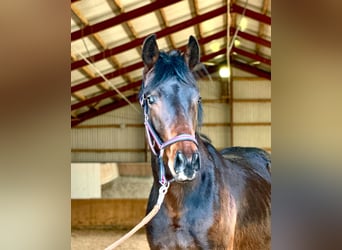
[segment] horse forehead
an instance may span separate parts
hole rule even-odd
[[[192,102],[194,97],[196,93],[195,89],[191,86],[186,86],[186,85],[175,82],[172,83],[167,85],[161,88],[161,94],[166,97],[167,100],[175,105],[177,104],[182,105]]]

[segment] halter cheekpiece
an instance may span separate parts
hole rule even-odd
[[[165,168],[163,160],[164,149],[169,146],[175,143],[182,141],[190,141],[194,143],[198,146],[198,143],[194,135],[186,134],[180,134],[165,142],[162,140],[150,122],[148,115],[148,110],[147,97],[144,95],[142,95],[139,101],[141,106],[144,111],[144,122],[147,139],[152,152],[158,159],[159,171],[159,180],[160,184],[164,186],[168,185],[172,181],[167,181],[165,175]],[[159,147],[159,155],[156,151],[155,146]]]

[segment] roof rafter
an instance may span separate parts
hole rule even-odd
[[[73,118],[72,122],[72,126],[74,126],[85,120],[93,117],[99,114],[105,113],[117,108],[125,106],[127,102],[121,99],[117,101],[116,102],[99,107],[100,108],[96,111],[92,111],[94,110],[87,111],[78,115],[77,118]],[[114,91],[110,91],[108,92],[107,92],[72,105],[72,110],[76,109],[94,102],[98,102],[106,98],[111,97],[118,94]],[[207,55],[203,55],[201,58],[201,61],[206,61],[211,59],[219,55],[225,54],[226,52],[226,48],[224,48],[218,51]],[[140,86],[141,85],[141,81],[137,81],[137,82],[119,88],[119,91],[123,92]],[[131,95],[128,99],[132,102],[133,102],[137,101],[136,97],[137,95],[135,94]],[[129,98],[133,98],[132,100]],[[122,101],[125,103],[121,103]],[[134,98],[135,95],[135,100]]]
[[[257,36],[239,30],[237,34],[240,37],[245,39],[256,43],[270,48],[271,46],[271,41],[267,40]],[[233,35],[235,33],[236,29],[236,28],[231,27],[230,30],[230,35]]]
[[[191,12],[192,17],[199,15],[198,7],[198,3],[197,0],[190,0],[188,1]],[[194,27],[196,37],[198,38],[202,38],[202,34],[200,24],[196,24]],[[200,44],[200,50],[203,51],[204,51],[204,49],[203,44]]]
[[[271,80],[271,72],[268,72],[257,68],[241,62],[235,60],[231,60],[230,62],[232,66],[238,68],[242,70],[253,74],[264,78],[270,80]]]
[[[80,114],[76,117],[72,117],[71,127],[73,127],[86,120],[107,112],[111,111],[115,109],[123,107],[127,105],[127,101],[120,99],[115,102],[101,106],[96,110],[91,110],[84,112]],[[267,79],[271,80],[271,73],[257,68],[244,63],[239,62],[235,60],[231,60],[232,66],[248,72]],[[221,49],[221,50],[211,54],[205,55],[201,57],[201,61],[206,61],[211,59],[219,55],[226,53],[226,48]],[[141,81],[138,81],[133,84],[128,85],[121,88],[121,91],[126,91],[133,88],[138,87],[141,83]],[[96,101],[99,101],[112,95],[114,91],[112,91],[107,94],[105,93],[101,96],[95,97]],[[137,94],[134,94],[127,97],[128,100],[132,102],[137,102]],[[88,100],[88,102],[93,102],[94,100]],[[87,105],[87,102],[81,104]]]
[[[163,9],[159,9],[159,10],[155,12],[156,15],[160,25],[162,29],[163,29],[169,26],[169,25],[165,16],[165,13]],[[174,49],[176,47],[175,44],[174,39],[169,35],[165,37],[169,45],[169,48]]]
[[[266,14],[267,12],[268,6],[270,2],[268,1],[270,0],[263,0],[263,5],[261,11],[262,14]],[[266,25],[263,23],[259,23],[259,27],[258,34],[259,37],[262,37],[264,32],[265,28]],[[257,54],[260,53],[261,48],[259,44],[256,44],[256,52]]]
[[[181,0],[158,0],[149,4],[133,10],[114,17],[101,22],[97,23],[93,25],[86,26],[85,28],[75,31],[71,33],[71,41],[73,41],[85,36],[89,35],[93,33],[98,32],[103,30],[114,26],[130,20],[137,17],[144,15],[147,13],[152,12],[158,9],[162,8],[180,1]]]
[[[235,47],[233,47],[232,50],[232,52],[236,52],[236,53],[246,57],[248,57],[254,60],[259,61],[266,64],[271,65],[271,59],[265,58],[257,54],[252,53],[248,51]]]
[[[108,98],[117,95],[117,93],[115,90],[111,90],[106,92],[79,102],[71,105],[71,110],[74,110],[89,104],[96,102],[98,102],[106,98]],[[142,81],[140,80],[135,82],[134,82],[119,88],[117,89],[121,92],[123,92],[141,86]]]
[[[123,6],[121,4],[119,0],[107,0],[107,2],[111,8],[113,13],[117,15],[123,14],[121,13],[124,12]],[[122,23],[122,26],[128,36],[133,38],[135,39],[136,38],[136,34],[135,30],[131,27],[131,25],[129,21]],[[123,66],[115,56],[111,56],[109,57],[110,61],[114,63],[114,68],[120,68]],[[122,76],[124,80],[128,83],[132,82],[132,80],[128,74],[123,74]],[[108,49],[108,47],[106,46],[99,50],[102,51]],[[139,54],[140,54],[140,49],[138,48],[136,48]]]
[[[86,8],[86,3],[79,5],[75,2],[80,0],[71,0],[72,18],[72,24],[71,41],[78,41],[71,46],[76,46],[85,38],[90,39],[97,49],[82,53],[91,63],[96,63],[106,78],[113,82],[120,92],[131,102],[137,102],[138,91],[142,83],[141,76],[137,71],[142,69],[143,65],[142,60],[131,60],[118,54],[131,50],[136,50],[140,55],[142,44],[150,27],[140,24],[134,27],[132,19],[143,16],[149,13],[154,13],[157,17],[158,28],[155,26],[151,27],[158,38],[163,38],[170,49],[186,50],[185,38],[173,34],[179,34],[189,27],[194,28],[197,39],[201,47],[201,51],[205,52],[204,47],[217,38],[220,45],[221,50],[214,52],[208,52],[202,56],[200,61],[209,64],[204,67],[199,66],[194,69],[193,73],[196,79],[212,76],[218,78],[218,70],[221,63],[225,62],[227,51],[227,19],[222,23],[214,23],[211,28],[217,33],[203,37],[201,26],[203,22],[216,17],[228,14],[231,19],[229,23],[229,34],[235,34],[240,38],[241,46],[232,48],[230,55],[231,67],[248,72],[260,78],[271,80],[271,40],[270,35],[271,27],[270,0],[262,0],[256,5],[247,5],[247,9],[235,0],[230,0],[230,6],[228,10],[225,1],[216,4],[205,13],[199,11],[199,0],[187,0],[186,10],[191,12],[191,16],[187,20],[171,26],[165,13],[167,7],[182,0],[152,0],[148,3],[141,3],[139,8],[131,9],[136,5],[127,4],[131,10],[125,12],[126,4],[125,0],[105,0],[108,4],[101,6],[108,12],[113,11],[115,16],[94,24],[88,22],[87,17],[92,16]],[[73,76],[71,86],[71,126],[73,127],[89,119],[128,105],[124,98],[111,88],[107,81],[91,70],[87,62],[77,55],[71,54],[71,70],[77,70]],[[125,40],[103,37],[108,39],[108,46],[101,37],[100,31],[119,25],[124,29]],[[252,24],[246,33],[237,29],[233,22],[242,15],[257,21],[258,26]],[[78,72],[88,77],[82,79]],[[185,8],[174,7],[181,12]],[[84,15],[77,9],[84,10]],[[96,91],[95,86],[103,91]],[[262,64],[253,63],[259,60]],[[181,42],[182,46],[176,45]]]
[[[85,26],[89,24],[89,23],[87,19],[75,5],[71,5],[71,7],[73,15],[82,26]],[[100,50],[106,49],[108,47],[107,46],[103,40],[98,34],[99,33],[93,33],[89,37],[97,48]],[[95,73],[93,71],[89,69],[87,64],[87,66],[82,67],[83,72],[87,77],[91,79],[96,77]],[[114,57],[111,57],[109,61],[114,68],[117,68],[122,67],[121,66]],[[98,88],[105,91],[109,90],[109,86],[105,83],[100,83],[102,84],[97,85]],[[72,58],[76,58],[75,54]],[[126,79],[125,75],[124,77],[123,75],[124,79]],[[73,59],[74,61],[77,59]]]
[[[78,115],[77,114],[77,118],[72,117],[71,122],[71,126],[73,127],[82,122],[86,120],[94,117],[99,115],[113,110],[127,105],[127,102],[123,99],[118,100],[118,101],[104,105],[100,107],[96,110],[90,110],[85,112]],[[131,102],[136,102],[137,100],[137,95],[135,94],[132,95],[127,97],[127,99]]]
[[[121,75],[131,71],[136,70],[143,67],[143,63],[141,61],[134,64],[119,69],[115,71],[110,72],[104,75],[107,79],[110,79]],[[102,77],[97,77],[84,82],[80,83],[71,87],[71,91],[72,93],[91,86],[97,84],[101,83],[103,81]],[[200,39],[199,42],[200,44],[204,44],[216,39],[223,37],[226,35],[226,30],[224,30],[204,38]],[[181,50],[186,46],[182,46],[184,47],[178,48]]]
[[[261,14],[252,10],[246,8],[246,10],[244,16],[251,18],[264,23],[271,25],[271,17],[268,16],[264,14]],[[230,11],[233,12],[240,13],[238,14],[243,14],[244,10],[244,7],[242,7],[236,4],[234,4],[230,7]]]
[[[158,38],[166,36],[175,32],[186,28],[220,15],[226,13],[227,7],[226,5],[214,10],[201,15],[199,15],[191,19],[172,26],[166,28],[155,33]],[[143,38],[138,38],[132,41],[122,45],[115,47],[111,49],[105,50],[99,53],[89,57],[87,59],[92,62],[95,62],[108,57],[116,54],[133,48],[141,45],[146,37],[141,37]],[[71,70],[73,70],[83,66],[87,64],[84,60],[79,60],[71,63]]]

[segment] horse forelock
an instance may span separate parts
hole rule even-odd
[[[185,62],[183,57],[180,52],[176,50],[173,50],[168,53],[161,51],[158,59],[153,68],[149,72],[145,73],[144,80],[144,84],[145,92],[155,88],[171,79],[176,79],[179,83],[188,85],[197,88],[197,84],[195,79],[189,68],[187,66]]]

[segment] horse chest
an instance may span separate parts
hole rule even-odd
[[[163,208],[160,212],[151,222],[150,229],[152,229],[151,240],[155,248],[151,249],[208,249],[208,232],[213,223],[213,219],[207,213],[207,216],[197,216],[200,209],[199,207],[197,211],[187,211],[177,212],[172,209]],[[205,212],[201,210],[201,214],[205,215]]]

